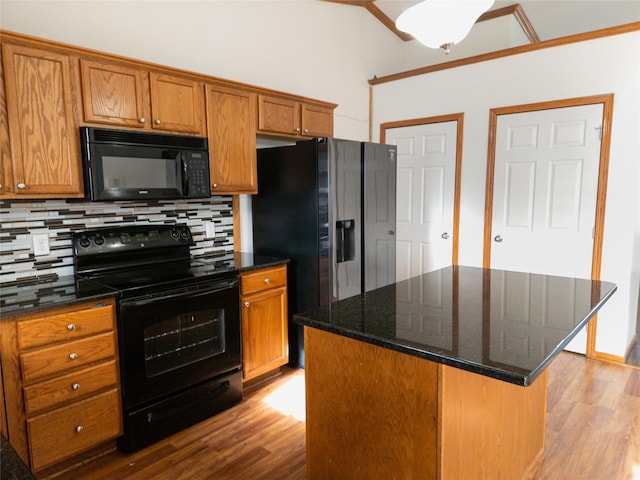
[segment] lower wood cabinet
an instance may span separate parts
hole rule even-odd
[[[9,442],[35,473],[122,435],[122,422],[115,308],[115,300],[108,299],[53,309],[39,313],[1,319],[2,360]]]
[[[243,379],[246,381],[276,369],[288,362],[287,293],[287,275],[286,264],[281,266],[266,268],[241,274],[242,330],[243,362]]]

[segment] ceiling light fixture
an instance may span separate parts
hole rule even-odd
[[[443,48],[448,55],[452,45],[457,44],[465,38],[478,18],[493,5],[494,0],[426,0],[413,6],[402,13],[396,21],[396,27],[400,30],[410,34],[418,41],[430,48]]]

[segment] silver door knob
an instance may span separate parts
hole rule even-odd
[[[75,431],[78,433],[84,432],[83,431],[84,429],[82,425],[79,425],[75,427]]]
[[[69,359],[74,360],[78,358],[78,357],[77,353],[70,353],[69,355]]]
[[[143,117],[142,116],[139,120],[139,123],[143,124],[146,123],[146,119]]]
[[[75,328],[75,324],[71,323],[67,325],[67,329],[70,331],[73,331]]]
[[[500,243],[504,240],[503,239],[500,235],[496,235],[494,238],[494,241],[498,243]]]
[[[23,189],[27,187],[26,186],[24,183],[18,183],[17,186],[19,189]]]
[[[444,232],[441,236],[441,238],[446,240],[447,239],[449,238],[449,234],[446,232]]]
[[[79,383],[73,383],[72,386],[72,390],[76,391],[79,390],[80,387]]]

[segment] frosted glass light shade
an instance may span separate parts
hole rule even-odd
[[[428,47],[437,49],[446,45],[456,44],[464,39],[479,16],[493,5],[494,0],[426,0],[413,6],[402,13],[396,21],[396,27],[400,30],[410,34],[417,40]]]

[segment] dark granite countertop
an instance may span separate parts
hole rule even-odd
[[[0,315],[4,318],[19,314],[33,313],[46,310],[51,308],[116,296],[118,291],[89,280],[79,279],[72,275],[59,277],[55,275],[40,282],[20,284],[0,285]],[[256,255],[242,252],[233,252],[222,256],[194,258],[194,262],[204,264],[211,267],[212,275],[234,273],[289,263],[287,259]]]
[[[294,321],[302,325],[323,330],[523,386],[529,385],[567,345],[617,289],[613,283],[579,279],[459,266],[452,266],[296,315]]]

